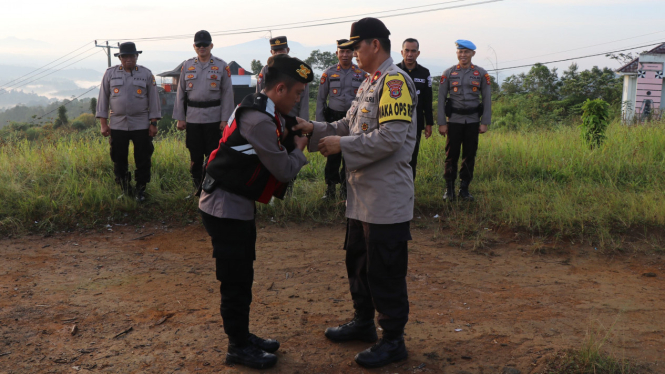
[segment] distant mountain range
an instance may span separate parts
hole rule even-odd
[[[42,55],[38,57],[30,55],[0,53],[0,111],[19,104],[28,106],[45,105],[57,99],[63,99],[78,96],[92,87],[98,85],[107,67],[105,64],[97,67],[99,58],[82,61],[77,68],[69,68],[54,72],[65,64],[29,77],[20,78],[21,82],[10,82],[48,63],[57,57]],[[228,62],[235,61],[249,71],[251,61],[256,58],[264,65],[270,55],[268,39],[258,39],[231,46],[214,48],[212,54]],[[193,49],[189,51],[166,51],[152,50],[142,47],[143,52],[139,58],[139,64],[146,66],[155,74],[174,69],[182,61],[195,56]],[[0,50],[21,51],[21,47],[27,44],[34,50],[35,46],[46,48],[52,47],[47,43],[34,40],[28,41],[11,37],[0,39]],[[291,55],[303,59],[307,58],[313,50],[317,50],[334,52],[336,48],[334,44],[328,44],[316,46],[305,46],[295,41],[289,41]],[[430,69],[432,75],[438,75],[454,62],[449,62],[421,58],[419,62]],[[98,95],[99,90],[95,89],[81,98],[94,97]],[[392,56],[396,63],[402,60],[399,52],[393,52]],[[117,64],[119,60],[112,58],[112,64]],[[31,63],[19,64],[18,61]]]

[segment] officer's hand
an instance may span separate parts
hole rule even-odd
[[[109,126],[107,125],[106,121],[101,121],[101,134],[105,137],[111,136],[110,135],[111,131]]]
[[[222,132],[227,125],[228,127],[228,122],[226,121],[221,121],[220,124],[220,129]]]
[[[341,151],[341,146],[340,142],[341,138],[340,136],[328,136],[321,139],[318,144],[318,149],[321,154],[326,157],[330,155],[340,153]]]
[[[445,137],[448,133],[448,129],[447,125],[440,125],[439,128],[439,133],[443,136]]]
[[[294,142],[297,148],[301,150],[302,151],[306,148],[309,142],[309,138],[305,137],[295,136],[294,138]]]
[[[488,126],[483,124],[481,124],[479,128],[479,133],[482,134],[486,133],[488,130]]]
[[[429,125],[425,127],[425,137],[426,139],[430,137],[431,137],[432,133],[432,127],[433,126]]]
[[[177,120],[177,129],[181,131],[185,130],[186,128],[186,121]]]
[[[149,129],[149,136],[152,137],[156,136],[158,132],[158,128],[156,126],[150,125],[148,131]]]
[[[313,124],[310,122],[306,120],[299,117],[296,117],[298,124],[292,128],[294,129],[292,130],[302,130],[302,134],[308,134],[312,132],[313,130]]]

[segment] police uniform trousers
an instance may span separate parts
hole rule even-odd
[[[221,303],[220,310],[225,330],[231,344],[246,345],[249,333],[249,319],[250,305],[252,301],[252,286],[254,278],[253,264],[255,259],[256,225],[254,220],[239,220],[215,217],[199,210],[205,228],[211,238],[213,247],[213,256],[216,260],[216,277],[220,282]]]
[[[340,153],[329,155],[327,158],[324,174],[325,183],[329,185],[334,184],[346,183],[345,163],[341,151]],[[334,122],[343,118],[346,116],[346,112],[340,111],[329,110],[329,114],[326,115],[326,122]],[[339,169],[341,164],[341,170]]]
[[[374,319],[374,311],[378,311],[378,322],[384,331],[383,336],[388,339],[398,338],[403,334],[405,326],[408,320],[409,308],[406,279],[408,260],[408,242],[411,238],[410,231],[410,222],[391,224],[372,224],[348,218],[345,244],[347,273],[355,311],[360,318],[367,319]]]
[[[186,132],[186,146],[190,153],[190,173],[197,188],[204,179],[203,171],[204,160],[208,158],[212,151],[218,148],[221,137],[220,122],[202,124],[194,123],[187,123]]]
[[[154,151],[153,138],[149,136],[149,129],[129,131],[112,129],[109,140],[110,148],[110,155],[114,165],[114,172],[116,183],[130,182],[132,176],[128,171],[128,165],[129,143],[132,142],[134,146],[134,157],[136,168],[135,175],[135,179],[137,186],[144,186],[151,181],[151,157]]]
[[[413,179],[415,182],[416,177],[416,173],[417,161],[419,153],[420,143],[421,139],[422,131],[423,130],[419,129],[416,134],[416,140],[414,149],[410,163],[409,163],[412,168],[413,175]]]
[[[470,183],[473,178],[474,169],[479,137],[479,123],[469,123],[465,124],[455,123],[448,123],[448,130],[447,139],[445,147],[446,155],[444,177],[447,181],[453,181],[457,178],[458,164],[461,149],[462,159],[462,163],[459,175],[460,179]]]

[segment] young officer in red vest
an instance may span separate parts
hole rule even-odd
[[[252,298],[253,264],[255,257],[256,228],[255,221],[255,200],[267,204],[273,196],[283,198],[288,182],[294,178],[307,161],[302,151],[309,140],[288,129],[296,123],[295,118],[286,115],[299,100],[309,82],[313,80],[312,69],[299,59],[283,55],[277,55],[269,58],[265,76],[265,88],[260,92],[246,96],[231,117],[217,149],[210,154],[199,205],[204,226],[211,237],[213,246],[213,256],[216,260],[216,275],[221,284],[221,314],[225,331],[229,339],[227,363],[234,363],[260,369],[272,367],[278,359],[273,353],[280,347],[276,340],[264,340],[249,332],[249,311]]]

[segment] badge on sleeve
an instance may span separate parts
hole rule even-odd
[[[485,74],[486,81],[488,85],[491,85],[491,78],[489,74]]]
[[[411,121],[413,113],[413,102],[407,85],[405,79],[401,73],[389,75],[385,78],[379,104],[379,124],[391,121]]]
[[[323,73],[320,80],[320,84],[322,85],[326,82],[327,74],[328,73]]]
[[[442,75],[440,79],[440,84],[444,84],[444,83],[446,80],[446,76],[444,75]]]
[[[231,73],[230,68],[229,66],[226,66],[225,69],[227,73],[227,76],[230,77],[231,77]]]

